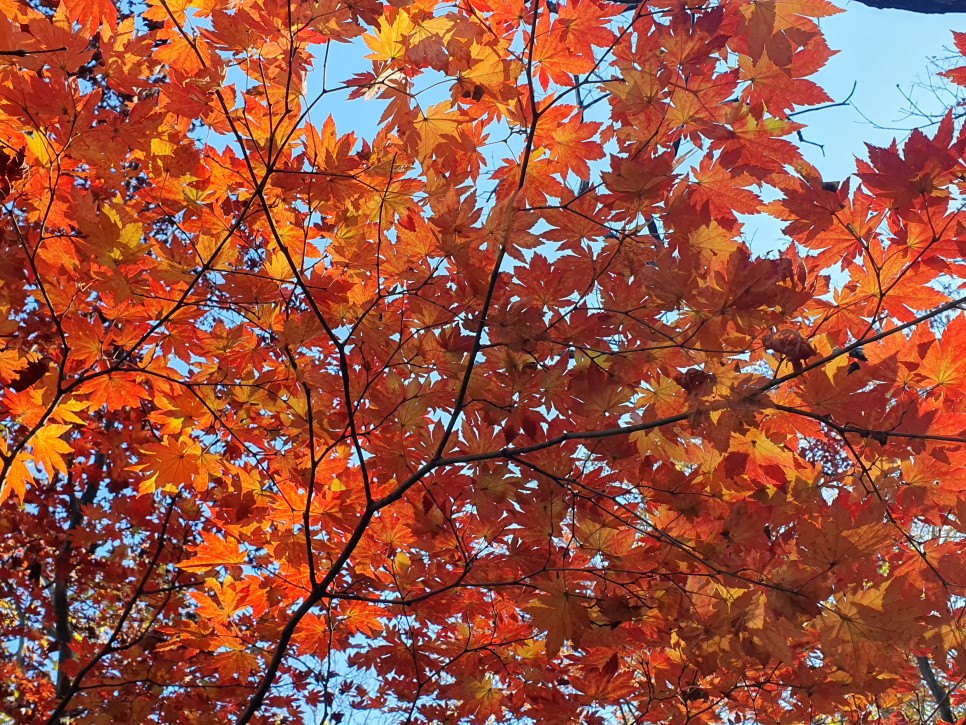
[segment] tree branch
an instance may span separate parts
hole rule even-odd
[[[962,0],[857,0],[863,4],[878,9],[888,9],[901,10],[923,14],[966,13],[966,3]]]
[[[927,685],[938,706],[938,711],[941,719],[947,722],[954,723],[955,719],[949,701],[949,694],[936,677],[927,656],[916,656],[915,660],[924,681]]]

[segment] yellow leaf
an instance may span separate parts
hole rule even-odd
[[[62,454],[72,453],[73,449],[69,443],[60,437],[72,428],[68,424],[47,424],[34,435],[30,442],[30,446],[33,452],[34,460],[47,471],[48,475],[52,475],[56,470],[66,474],[66,464]]]
[[[511,74],[511,67],[508,53],[504,55],[499,52],[497,48],[488,45],[474,44],[470,51],[472,59],[467,70],[462,72],[460,76],[462,82],[466,84],[478,84],[490,88],[498,88]]]
[[[44,133],[39,131],[35,131],[26,133],[27,145],[36,160],[36,165],[45,167],[50,166],[55,156],[52,146]]]
[[[176,147],[173,143],[160,138],[152,138],[150,144],[151,153],[156,156],[170,156],[174,154]]]
[[[717,254],[729,254],[738,248],[738,244],[732,234],[716,223],[712,222],[708,225],[700,227],[689,235],[689,243],[692,248],[703,250]]]
[[[407,40],[415,27],[407,13],[401,10],[394,21],[388,21],[384,15],[380,20],[378,30],[372,35],[368,34],[363,37],[365,42],[374,52],[366,56],[369,60],[386,61],[403,58],[407,44],[402,41]]]
[[[122,226],[119,238],[120,243],[129,247],[135,247],[141,242],[143,234],[143,226],[139,223],[133,223]]]
[[[86,425],[87,421],[79,417],[77,413],[86,409],[90,406],[87,402],[79,400],[72,400],[61,404],[56,410],[53,417],[65,423],[80,425]]]
[[[16,494],[21,503],[25,496],[28,483],[33,483],[33,477],[20,456],[16,456],[13,460],[9,462],[4,470],[4,477],[2,486],[0,486],[0,504],[4,503],[11,493]]]
[[[455,111],[450,102],[444,102],[432,106],[412,123],[419,138],[417,153],[420,161],[424,163],[431,158],[437,147],[453,142],[458,139],[458,129],[462,121],[461,114]]]
[[[290,266],[282,253],[276,252],[269,255],[265,262],[265,270],[268,276],[274,280],[286,280],[292,277],[292,271]]]

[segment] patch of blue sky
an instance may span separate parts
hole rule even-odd
[[[935,15],[875,9],[853,1],[844,3],[845,13],[822,19],[821,26],[830,47],[837,52],[813,79],[837,102],[849,101],[844,105],[826,107],[795,116],[796,121],[806,124],[799,146],[805,159],[816,167],[827,181],[843,181],[855,173],[855,158],[866,158],[866,144],[887,148],[896,139],[900,145],[914,128],[921,128],[928,134],[940,115],[959,100],[944,81],[935,79],[936,61],[959,55],[952,50],[953,30],[966,31],[966,12]],[[790,240],[781,232],[782,222],[763,215],[746,219],[746,236],[754,251],[761,254],[786,247]]]

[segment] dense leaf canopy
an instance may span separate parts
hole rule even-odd
[[[922,722],[957,710],[966,662],[963,588],[966,584],[966,321],[960,311],[966,242],[966,141],[955,114],[889,148],[870,148],[851,179],[832,183],[800,156],[797,109],[832,101],[810,78],[831,56],[817,21],[840,11],[826,0],[653,0],[635,6],[592,0],[0,0],[0,647],[0,722],[79,723],[714,723]],[[745,241],[761,214],[780,221],[784,237],[769,254]],[[966,84],[963,68],[947,72],[949,82]]]

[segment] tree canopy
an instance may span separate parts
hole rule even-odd
[[[956,108],[934,127],[885,148],[870,147],[851,178],[832,183],[800,155],[798,110],[834,101],[810,78],[831,56],[817,21],[840,11],[826,0],[654,0],[630,8],[604,0],[0,0],[0,648],[0,721],[22,723],[796,723],[954,720],[963,702],[966,490],[965,138]],[[779,220],[784,236],[770,253],[746,241],[759,218]],[[966,86],[966,68],[951,69],[946,80]]]

